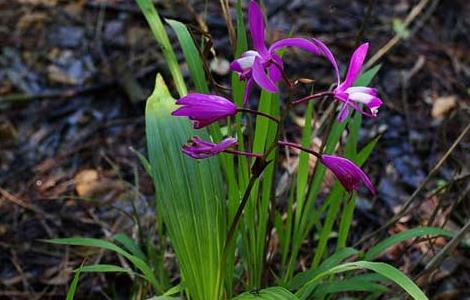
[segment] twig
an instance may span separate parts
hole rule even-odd
[[[425,282],[427,278],[434,269],[439,266],[452,250],[456,248],[456,247],[464,237],[465,237],[466,233],[470,231],[470,219],[468,219],[467,222],[461,230],[451,239],[437,255],[432,258],[421,273],[417,275],[417,280],[422,279],[420,280]]]
[[[236,42],[236,36],[234,27],[232,22],[232,18],[230,12],[230,8],[228,0],[220,0],[221,8],[222,6],[223,15],[225,22],[226,23],[230,41],[232,48],[235,48]]]
[[[367,69],[372,66],[393,48],[401,39],[400,35],[397,33],[378,51],[368,60],[363,69]],[[409,26],[414,19],[421,13],[428,4],[429,0],[421,0],[411,11],[405,19],[403,24],[405,28]],[[432,12],[437,5],[439,0],[435,0],[433,3],[430,11]],[[420,22],[420,27],[422,24]],[[415,32],[416,30],[412,31]]]
[[[418,196],[424,188],[429,182],[437,173],[446,161],[451,154],[470,130],[470,122],[457,138],[441,159],[440,159],[429,173],[427,177],[423,180],[419,186],[413,193],[405,203],[402,207],[400,211],[390,220],[379,228],[369,234],[364,236],[361,240],[358,241],[354,247],[373,237],[375,235],[384,230],[388,228],[396,222],[401,218],[408,213],[410,207],[414,203]]]

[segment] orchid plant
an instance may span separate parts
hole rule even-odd
[[[145,283],[137,286],[138,294],[157,295],[151,299],[235,300],[256,299],[326,299],[331,294],[352,290],[371,293],[369,299],[378,299],[390,290],[380,282],[394,282],[415,299],[427,299],[423,292],[405,275],[393,267],[373,260],[388,247],[405,237],[393,237],[375,246],[364,254],[346,244],[352,223],[356,195],[362,184],[374,195],[376,190],[371,180],[361,168],[378,140],[373,140],[362,149],[357,150],[358,134],[362,117],[375,118],[382,103],[376,89],[367,86],[379,68],[362,71],[369,43],[361,44],[353,53],[343,82],[335,56],[325,43],[313,37],[293,37],[282,39],[266,46],[265,35],[266,27],[264,14],[255,0],[248,2],[248,23],[253,48],[248,50],[241,0],[237,0],[237,34],[236,57],[230,65],[232,72],[232,96],[210,93],[204,63],[185,24],[172,20],[167,20],[180,42],[196,91],[189,93],[162,21],[150,0],[136,0],[145,16],[167,61],[179,99],[174,100],[161,75],[157,76],[154,92],[148,99],[146,109],[146,131],[149,161],[139,153],[139,158],[153,180],[156,193],[157,244],[142,251],[143,241],[136,243],[126,236],[115,237],[113,242],[86,238],[56,239],[52,243],[98,247],[116,252],[130,262],[134,269],[111,265],[82,266],[78,269],[73,284],[75,290],[80,272],[125,272],[143,279]],[[301,49],[305,55],[326,59],[336,78],[330,89],[306,95],[297,99],[281,99],[281,83],[285,84],[290,96],[299,93],[298,81],[290,79],[286,72],[287,65],[281,56],[287,47]],[[288,191],[287,205],[277,205],[276,168],[281,158],[280,150],[298,152],[298,167]],[[339,108],[323,135],[324,143],[320,149],[311,147],[313,108],[319,100]],[[290,111],[299,106],[306,106],[304,126],[300,143],[286,138],[287,120]],[[330,170],[338,180],[326,197],[318,201],[326,169]],[[304,249],[311,252],[300,268],[300,252],[311,232],[319,238],[312,249]],[[168,240],[180,268],[178,276],[168,270]],[[345,143],[343,156],[334,155],[347,124],[350,133]],[[356,276],[336,275],[352,270],[369,270],[378,274],[360,274]],[[328,256],[328,244],[332,236],[337,236],[335,251]],[[309,156],[313,156],[316,164],[312,176],[309,171]],[[261,90],[259,97],[252,96],[252,90],[256,84]],[[423,233],[446,235],[428,227]],[[344,262],[362,256],[364,260]],[[266,287],[273,282],[278,286]]]
[[[245,52],[231,63],[232,70],[238,74],[240,79],[247,81],[243,103],[247,104],[253,82],[259,85],[259,87],[273,93],[280,92],[276,84],[283,77],[289,89],[295,87],[288,78],[281,58],[276,51],[289,46],[305,50],[314,55],[327,57],[334,67],[338,80],[333,92],[324,91],[287,103],[288,107],[317,99],[323,96],[330,96],[343,103],[338,116],[338,121],[343,122],[349,114],[350,107],[369,117],[376,117],[382,102],[377,96],[377,89],[366,87],[352,87],[359,75],[367,53],[368,43],[360,45],[353,53],[345,80],[340,83],[340,76],[336,61],[328,47],[318,39],[307,39],[298,37],[282,39],[272,44],[268,49],[265,44],[265,26],[263,14],[258,4],[252,0],[249,4],[249,26],[254,49]],[[171,115],[187,117],[193,122],[194,128],[199,129],[219,120],[235,115],[239,111],[266,115],[262,112],[247,110],[242,108],[238,109],[233,102],[223,97],[207,94],[192,93],[175,101],[181,107],[175,110]],[[347,191],[351,192],[358,189],[360,183],[364,183],[373,194],[375,190],[369,177],[356,165],[351,161],[345,158],[332,155],[324,155],[291,142],[278,141],[279,145],[296,148],[318,157],[320,162],[334,173]],[[227,138],[217,144],[208,141],[204,141],[197,137],[193,137],[183,148],[184,153],[196,159],[207,158],[222,152],[253,157],[263,158],[266,154],[234,151],[229,148],[236,146],[236,139],[232,137]],[[277,119],[273,116],[267,115],[272,121]],[[364,104],[367,110],[362,110],[361,104]],[[282,126],[282,122],[278,122],[278,126]]]

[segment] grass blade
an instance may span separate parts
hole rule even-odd
[[[136,0],[137,3],[145,17],[148,23],[155,38],[159,45],[166,60],[166,64],[167,64],[174,81],[176,89],[181,97],[187,94],[187,89],[175,54],[170,43],[169,39],[164,26],[158,13],[152,1],[150,0]]]
[[[428,300],[427,296],[421,291],[417,285],[404,274],[397,269],[392,266],[385,263],[362,261],[355,262],[345,263],[344,264],[337,266],[325,272],[319,274],[303,287],[307,287],[311,284],[315,284],[319,280],[324,277],[331,275],[348,271],[356,270],[361,269],[367,269],[382,275],[401,287],[415,300]]]
[[[67,300],[73,300],[76,293],[77,288],[81,271],[83,267],[83,263],[81,266],[75,274],[70,286],[67,292],[66,299]]]
[[[84,266],[77,270],[77,271],[93,273],[95,272],[98,273],[133,273],[131,270],[124,268],[120,266],[109,264],[97,264],[95,265],[90,265]]]
[[[114,244],[110,242],[98,239],[92,238],[64,238],[62,239],[57,239],[45,240],[45,242],[56,244],[78,246],[94,247],[109,250],[121,255],[130,261],[135,267],[141,271],[145,279],[150,282],[156,293],[162,294],[163,290],[163,287],[157,280],[153,272],[153,271],[147,263],[141,259],[129,253],[123,249]]]
[[[179,42],[192,79],[198,92],[205,93],[209,93],[206,76],[203,63],[199,54],[199,51],[196,47],[193,40],[191,35],[186,26],[182,23],[176,20],[166,19],[166,21],[171,27],[176,34],[177,38]]]
[[[113,239],[121,244],[132,254],[136,256],[145,261],[147,259],[145,255],[138,245],[129,237],[125,234],[121,233],[114,235]]]
[[[324,272],[336,266],[343,261],[348,258],[359,253],[359,251],[353,248],[344,248],[339,250],[334,254],[324,260],[320,266],[314,270],[309,270],[298,274],[288,283],[287,287],[291,290],[295,290],[300,289],[302,285],[304,285],[309,281],[322,272]]]
[[[415,228],[405,231],[399,233],[389,237],[381,242],[377,244],[367,251],[363,258],[366,260],[373,260],[379,256],[389,248],[399,243],[409,239],[428,235],[432,235],[449,237],[453,237],[454,233],[444,229],[435,227],[418,227],[420,228]]]

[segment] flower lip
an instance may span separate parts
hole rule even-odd
[[[343,186],[348,192],[358,189],[360,184],[364,184],[374,195],[376,193],[376,189],[369,178],[364,172],[364,171],[351,161],[345,158],[337,156],[331,155],[327,155],[323,154],[320,159],[321,163],[325,165],[328,169],[332,171]]]
[[[202,128],[216,121],[236,114],[237,108],[235,104],[229,100],[221,96],[201,94],[197,93],[191,93],[176,101],[177,104],[182,106],[172,112],[172,116],[180,116],[187,117],[193,121],[193,126],[196,130]]]
[[[362,114],[369,117],[376,117],[379,109],[383,102],[380,98],[377,97],[377,90],[373,88],[361,86],[352,86],[357,79],[360,73],[368,51],[368,43],[364,43],[355,50],[350,60],[349,66],[344,81],[337,86],[333,91],[335,98],[343,103],[339,113],[337,119],[340,122],[344,121],[347,117],[349,112],[349,107],[351,107]],[[362,103],[365,107],[364,109],[360,108]],[[340,74],[336,71],[338,78]]]

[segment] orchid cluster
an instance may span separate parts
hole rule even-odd
[[[301,49],[315,56],[319,56],[328,60],[334,70],[337,80],[336,86],[333,90],[321,92],[292,101],[288,105],[293,106],[324,97],[329,97],[341,104],[337,118],[337,122],[343,122],[347,117],[351,109],[355,110],[368,117],[375,117],[382,102],[377,96],[377,92],[375,88],[353,86],[361,71],[368,49],[368,42],[361,45],[353,52],[345,78],[341,81],[338,65],[332,53],[326,45],[318,39],[294,37],[282,39],[267,47],[265,43],[265,26],[263,13],[255,1],[251,0],[249,4],[249,28],[254,49],[245,52],[231,63],[231,69],[238,74],[240,80],[246,81],[245,93],[243,99],[243,105],[247,104],[254,84],[271,93],[279,93],[278,83],[284,81],[289,88],[293,87],[284,70],[284,64],[278,51],[287,47],[293,47]],[[282,121],[270,115],[243,107],[238,107],[230,100],[221,96],[194,93],[190,93],[175,102],[181,106],[173,112],[172,116],[187,117],[193,122],[194,129],[203,128],[217,121],[231,117],[239,113],[252,113],[266,117],[276,122],[281,126]],[[349,192],[357,189],[362,182],[373,194],[375,190],[369,178],[359,167],[349,160],[338,156],[322,154],[287,141],[279,140],[276,145],[299,149],[317,157],[321,163],[334,173],[345,189]],[[237,140],[232,137],[228,137],[218,143],[203,140],[196,136],[191,138],[182,149],[183,153],[195,159],[204,159],[222,153],[227,153],[263,159],[267,154],[245,152],[236,150]]]

